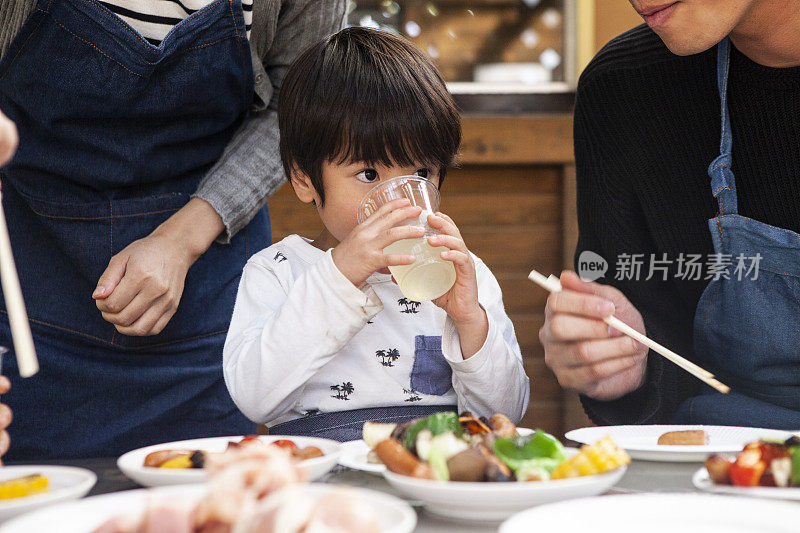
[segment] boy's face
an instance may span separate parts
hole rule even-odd
[[[376,185],[389,179],[406,175],[416,175],[430,180],[438,186],[439,180],[438,171],[421,164],[406,167],[396,166],[380,166],[357,163],[340,164],[325,162],[322,169],[322,173],[325,196],[324,206],[320,207],[320,197],[306,176],[295,176],[293,180],[294,190],[301,201],[308,203],[315,201],[321,220],[328,232],[337,242],[341,242],[357,225],[357,209],[363,197]]]

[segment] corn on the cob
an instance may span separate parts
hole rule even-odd
[[[47,477],[40,475],[31,475],[0,482],[0,499],[9,499],[22,497],[44,492],[48,490],[49,481]]]
[[[627,453],[616,445],[609,435],[593,444],[582,446],[578,454],[559,465],[551,474],[551,479],[557,479],[590,475],[607,472],[615,469],[630,462],[630,458]]]

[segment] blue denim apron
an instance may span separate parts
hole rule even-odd
[[[2,199],[42,371],[36,377],[19,381],[13,357],[7,357],[6,373],[12,377],[12,391],[2,399],[14,410],[9,459],[96,456],[111,456],[146,444],[194,437],[251,433],[256,427],[237,411],[222,381],[221,354],[241,271],[249,255],[269,244],[269,218],[265,209],[227,245],[214,244],[189,270],[180,304],[170,323],[155,337],[122,336],[102,317],[90,295],[111,257],[135,240],[143,238],[188,202],[203,176],[218,158],[249,110],[253,91],[252,66],[240,0],[217,0],[176,26],[156,48],[119,18],[94,0],[41,0],[0,63],[0,108],[18,125],[21,141],[16,157],[2,172]],[[6,314],[0,321],[0,345],[12,346]]]
[[[694,341],[699,365],[706,366],[723,382],[732,387],[732,392],[726,395],[709,390],[683,403],[675,416],[675,423],[734,425],[787,429],[800,429],[800,284],[800,234],[772,226],[738,215],[736,182],[731,168],[732,141],[731,124],[727,104],[727,86],[730,58],[730,42],[727,38],[718,45],[717,74],[722,116],[721,155],[712,162],[709,168],[712,190],[719,203],[719,216],[708,221],[716,254],[729,254],[730,263],[724,271],[730,279],[721,278],[710,281],[699,302],[694,323]],[[740,279],[735,273],[738,257],[751,258],[761,255],[757,278],[753,273]]]
[[[429,406],[401,406],[366,408],[343,411],[316,414],[274,425],[268,429],[271,435],[294,435],[311,436],[327,438],[343,442],[361,439],[364,422],[369,421],[387,423],[401,423],[416,418],[425,417],[435,413],[449,411],[457,412],[457,406],[439,405]]]

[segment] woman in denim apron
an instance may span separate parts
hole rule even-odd
[[[0,107],[18,126],[22,138],[16,157],[2,172],[2,195],[18,269],[42,369],[34,378],[16,382],[4,400],[14,411],[11,458],[107,456],[156,442],[204,436],[246,434],[256,429],[234,406],[221,379],[221,351],[241,271],[248,255],[270,243],[266,208],[225,246],[215,244],[189,268],[180,305],[170,321],[158,335],[143,337],[122,335],[98,311],[92,295],[111,258],[133,242],[147,236],[189,201],[205,172],[219,158],[250,107],[253,92],[252,65],[240,0],[216,0],[176,26],[156,48],[110,11],[92,0],[41,0],[0,63]],[[7,317],[0,319],[0,344],[12,345]],[[8,357],[7,375],[16,375],[13,357]]]
[[[715,254],[731,258],[735,266],[737,257],[760,257],[759,272],[739,279],[730,265],[725,274],[709,282],[698,304],[694,324],[694,342],[699,364],[711,369],[720,380],[732,387],[732,392],[724,395],[709,389],[703,394],[686,400],[675,414],[675,423],[696,424],[741,425],[787,429],[800,429],[800,353],[796,352],[800,306],[800,235],[792,231],[772,226],[739,215],[735,177],[731,169],[733,140],[727,98],[731,43],[727,37],[719,44],[717,54],[717,79],[721,105],[722,124],[720,154],[709,166],[712,192],[719,204],[719,215],[708,222]]]

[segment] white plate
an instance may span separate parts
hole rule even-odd
[[[693,476],[692,481],[695,487],[701,490],[718,494],[728,494],[742,496],[747,496],[770,499],[789,500],[800,500],[800,488],[796,487],[790,488],[768,487],[741,487],[730,485],[717,485],[712,482],[706,468],[700,468]]]
[[[386,471],[385,465],[378,463],[373,463],[369,462],[367,457],[370,450],[366,443],[362,440],[353,440],[341,444],[341,453],[339,459],[339,464],[352,469],[371,473],[380,474]],[[534,430],[527,428],[517,428],[519,435],[524,436],[531,434]]]
[[[498,533],[528,533],[534,530],[546,531],[614,533],[796,533],[800,522],[800,506],[790,503],[753,500],[724,496],[697,494],[665,494],[616,495],[582,499],[542,506],[519,513],[502,524]]]
[[[140,513],[144,511],[148,501],[154,499],[175,498],[191,501],[198,501],[207,490],[205,485],[179,486],[132,490],[92,497],[81,501],[51,507],[17,518],[0,527],[0,533],[89,533],[114,516]],[[416,525],[416,514],[411,507],[400,499],[381,493],[364,489],[345,487],[377,512],[383,522],[382,533],[410,533]],[[306,484],[302,486],[303,492],[314,498],[342,489],[342,486],[322,484]]]
[[[464,521],[499,521],[531,506],[568,499],[597,495],[606,491],[619,481],[626,471],[625,466],[604,474],[538,482],[448,482],[419,479],[397,474],[387,471],[383,473],[388,482],[406,496],[422,502],[428,512],[442,517]],[[566,448],[568,457],[574,456],[577,450]]]
[[[666,462],[702,462],[712,453],[736,453],[742,450],[745,444],[765,438],[785,439],[793,434],[787,431],[748,427],[688,425],[632,425],[628,426],[608,426],[590,427],[573,430],[565,434],[566,438],[585,444],[590,444],[610,434],[617,445],[626,450],[633,459]],[[658,438],[664,433],[671,431],[695,430],[704,429],[709,436],[709,444],[703,446],[657,445]]]
[[[352,469],[372,473],[379,474],[385,471],[386,467],[381,463],[372,463],[368,461],[367,457],[370,450],[369,446],[362,440],[355,440],[342,443],[340,449],[339,464]]]
[[[7,500],[0,500],[0,521],[28,512],[40,507],[64,501],[82,498],[92,489],[96,482],[96,475],[90,470],[74,467],[42,465],[21,465],[17,466],[5,466],[0,469],[0,481],[36,474],[45,475],[49,480],[49,492]]]
[[[152,487],[169,485],[202,483],[206,479],[204,469],[166,469],[143,466],[145,457],[152,452],[163,450],[200,450],[212,453],[224,452],[229,442],[239,442],[243,436],[232,436],[195,439],[167,443],[150,446],[127,452],[118,459],[117,466],[125,475],[143,486]],[[258,438],[266,443],[282,439],[293,440],[299,447],[316,446],[326,455],[322,457],[306,460],[299,463],[300,468],[306,471],[309,480],[318,479],[336,465],[339,457],[339,443],[333,440],[310,437],[269,435]]]

